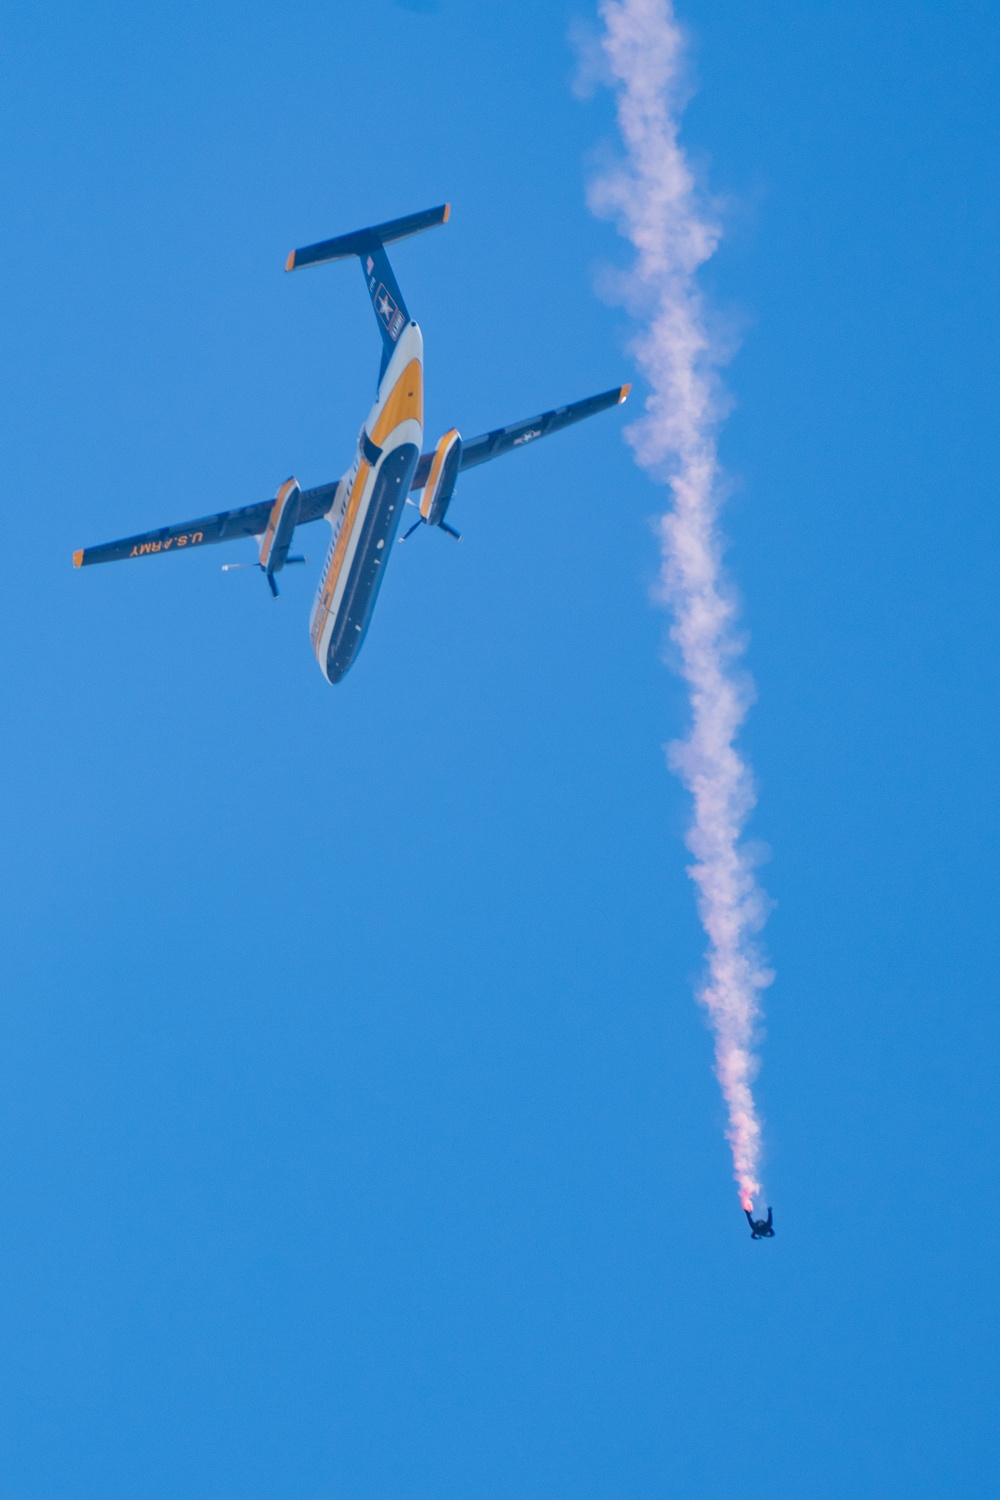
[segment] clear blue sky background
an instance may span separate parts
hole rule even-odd
[[[426,335],[428,429],[475,432],[632,377],[625,316],[594,296],[596,270],[625,251],[583,205],[592,154],[615,138],[610,100],[572,98],[574,2],[71,4],[2,6],[2,393],[4,717],[0,865],[0,1496],[14,1500],[337,1496],[347,1500],[725,1500],[764,1485],[771,1496],[981,1497],[996,1493],[998,891],[998,14],[995,4],[685,0],[700,90],[685,123],[687,147],[730,201],[727,241],[704,279],[716,306],[744,331],[722,451],[736,488],[726,521],[760,698],[744,738],[762,790],[751,833],[771,846],[769,951],[775,966],[760,1088],[778,1238],[751,1245],[734,1193],[707,1033],[691,996],[703,951],[681,842],[688,809],[660,751],[684,726],[683,693],[658,660],[666,622],[648,603],[660,493],[632,465],[617,412],[470,476],[454,508],[464,545],[428,534],[397,550],[363,655],[341,688],[326,686],[310,653],[306,620],[326,533],[303,532],[310,567],[291,571],[276,605],[255,573],[220,573],[250,545],[74,573],[72,548],[269,496],[290,472],[309,485],[341,473],[371,396],[380,347],[355,266],[284,277],[290,247],[450,198],[452,223],[396,250],[395,270]]]

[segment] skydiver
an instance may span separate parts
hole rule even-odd
[[[773,1210],[769,1207],[766,1219],[755,1220],[750,1209],[744,1209],[751,1229],[751,1239],[756,1240],[764,1238],[774,1237],[773,1220]]]

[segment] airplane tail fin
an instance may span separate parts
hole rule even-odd
[[[376,225],[292,251],[286,262],[286,271],[324,264],[354,256],[359,258],[383,340],[382,375],[394,350],[400,334],[409,320],[409,315],[384,249],[386,244],[447,222],[451,205],[445,205]]]

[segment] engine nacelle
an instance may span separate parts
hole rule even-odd
[[[276,597],[278,591],[273,576],[286,565],[293,534],[298,520],[300,491],[297,481],[292,477],[280,487],[271,510],[266,529],[259,541],[259,564],[265,575],[272,592]]]
[[[454,492],[462,455],[462,442],[459,432],[454,429],[444,435],[438,442],[419,507],[421,518],[427,525],[440,525],[443,521]]]
[[[293,477],[280,486],[270,513],[267,526],[259,541],[259,562],[264,571],[272,573],[281,570],[285,563],[298,516],[299,488],[297,481]]]

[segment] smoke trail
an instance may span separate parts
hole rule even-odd
[[[687,738],[668,747],[668,762],[693,796],[694,814],[687,836],[701,921],[708,936],[707,976],[699,995],[714,1031],[716,1072],[728,1110],[728,1135],[742,1204],[749,1209],[760,1192],[761,1131],[751,1087],[756,1068],[752,1047],[761,991],[771,980],[752,938],[763,922],[766,904],[740,836],[755,800],[751,775],[734,742],[753,695],[752,683],[735,666],[741,647],[734,633],[735,604],[723,577],[717,517],[723,488],[714,435],[724,407],[716,369],[721,357],[708,332],[695,272],[716,249],[720,231],[699,206],[694,179],[678,141],[679,120],[687,97],[682,76],[683,40],[670,0],[601,0],[601,45],[616,95],[619,126],[627,158],[592,185],[588,198],[593,212],[615,219],[637,255],[620,289],[622,299],[644,320],[633,349],[651,387],[644,416],[627,432],[639,465],[672,490],[672,505],[657,522],[662,554],[659,597],[674,613],[671,633],[690,694],[691,724]]]

